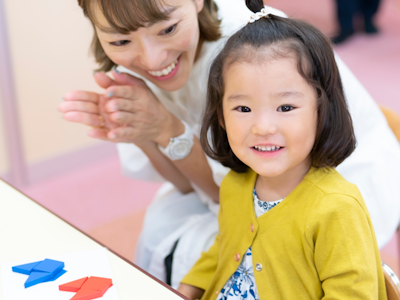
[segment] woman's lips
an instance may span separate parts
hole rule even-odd
[[[153,78],[157,80],[162,81],[168,80],[175,76],[179,68],[180,64],[180,57],[178,57],[178,59],[169,66],[166,68],[160,71],[156,71],[154,72],[148,71],[148,74]],[[164,73],[165,75],[160,75]],[[171,70],[168,69],[171,68]],[[173,69],[172,67],[173,65]]]

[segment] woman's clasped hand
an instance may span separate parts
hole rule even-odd
[[[84,124],[92,127],[88,132],[89,137],[115,142],[131,143],[140,144],[148,142],[154,142],[164,147],[168,144],[170,137],[180,135],[184,130],[184,126],[174,115],[169,112],[148,87],[144,81],[128,74],[123,73],[119,73],[113,70],[112,73],[114,80],[109,77],[103,72],[95,73],[94,77],[98,85],[106,90],[101,94],[93,92],[83,91],[73,91],[64,95],[63,101],[59,106],[59,111],[63,113],[64,120]]]

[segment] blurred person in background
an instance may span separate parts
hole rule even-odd
[[[339,34],[332,39],[333,43],[339,44],[345,41],[355,33],[354,22],[355,24],[355,18],[360,16],[363,20],[364,24],[364,29],[365,33],[370,34],[374,34],[378,33],[378,29],[375,25],[373,19],[377,12],[380,4],[380,0],[336,0],[337,8],[337,17],[339,25]]]

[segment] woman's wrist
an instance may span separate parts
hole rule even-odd
[[[157,144],[163,148],[166,148],[170,142],[171,138],[179,136],[184,133],[185,129],[185,127],[183,123],[177,118],[174,115],[170,114],[163,129],[163,130],[155,141]]]
[[[144,141],[140,142],[135,142],[134,144],[141,149],[145,153],[149,151],[156,150],[157,148],[157,143],[153,141]]]

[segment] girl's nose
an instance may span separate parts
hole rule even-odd
[[[147,71],[157,71],[164,67],[167,57],[167,51],[158,43],[151,42],[150,40],[144,40],[141,44],[138,55],[138,58],[141,65]]]
[[[253,123],[251,131],[253,135],[266,136],[264,135],[275,134],[277,131],[277,123],[274,117],[270,114],[261,114],[259,115],[253,119]]]

